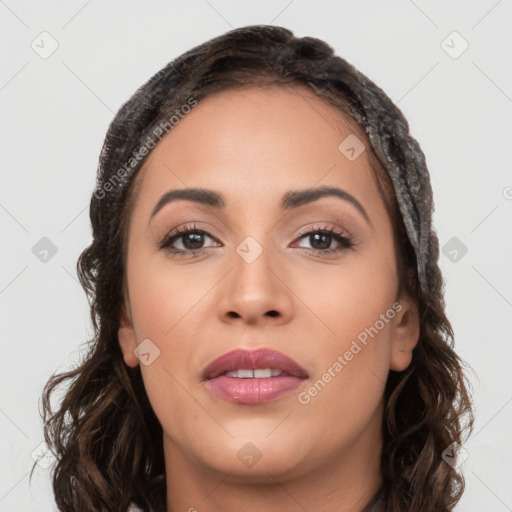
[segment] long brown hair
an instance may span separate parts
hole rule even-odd
[[[462,360],[453,349],[454,334],[445,313],[442,276],[438,265],[439,247],[435,231],[431,229],[428,262],[428,287],[421,287],[415,253],[406,233],[396,194],[384,164],[392,162],[405,177],[413,164],[423,173],[424,205],[430,217],[432,213],[431,189],[423,153],[411,135],[403,114],[377,86],[338,55],[323,41],[310,37],[298,38],[285,28],[261,25],[239,28],[202,44],[171,62],[146,82],[120,109],[109,127],[99,161],[97,185],[89,206],[94,240],[82,253],[77,264],[78,275],[89,300],[94,335],[85,359],[74,369],[52,376],[44,388],[42,402],[45,439],[57,459],[52,480],[57,507],[62,511],[125,511],[131,502],[150,512],[165,510],[165,470],[161,427],[146,396],[139,366],[130,369],[124,362],[117,335],[125,282],[126,233],[135,194],[135,179],[152,147],[199,101],[209,94],[232,88],[278,86],[310,91],[344,114],[367,139],[373,175],[393,221],[400,286],[416,298],[420,317],[420,337],[410,366],[403,372],[390,371],[385,391],[384,436],[381,469],[387,491],[386,512],[443,512],[452,510],[464,491],[464,477],[441,457],[451,443],[463,444],[464,433],[472,430],[473,412]],[[55,411],[50,398],[64,382],[69,386]]]

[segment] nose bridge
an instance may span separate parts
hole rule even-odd
[[[258,236],[259,242],[254,236],[248,236],[240,243],[236,247],[235,251],[236,255],[233,259],[235,279],[239,279],[239,284],[249,293],[253,293],[257,295],[266,294],[271,292],[273,287],[272,270],[272,259],[276,266],[276,257],[272,258],[272,252],[269,237]]]

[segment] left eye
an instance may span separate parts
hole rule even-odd
[[[309,241],[311,247],[303,247],[305,248],[320,251],[337,251],[351,248],[353,245],[351,241],[346,237],[332,229],[326,230],[316,230],[307,232],[300,237],[300,241]],[[330,247],[333,241],[337,242],[340,247],[336,248]]]

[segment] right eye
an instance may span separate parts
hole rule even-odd
[[[218,244],[219,242],[214,239],[210,234],[193,226],[175,230],[166,236],[159,245],[160,249],[165,250],[170,254],[174,256],[184,256],[196,254],[212,246],[203,247],[207,238]]]

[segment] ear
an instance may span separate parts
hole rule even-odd
[[[118,339],[124,358],[125,363],[130,367],[135,368],[139,363],[139,361],[135,355],[134,352],[137,346],[137,344],[135,332],[131,318],[131,311],[129,315],[124,303],[121,308],[121,312],[118,331]]]
[[[390,369],[399,372],[404,370],[411,364],[413,350],[419,341],[420,327],[419,315],[417,305],[418,304],[405,294],[399,297],[393,308],[396,311],[391,342],[391,348]]]

